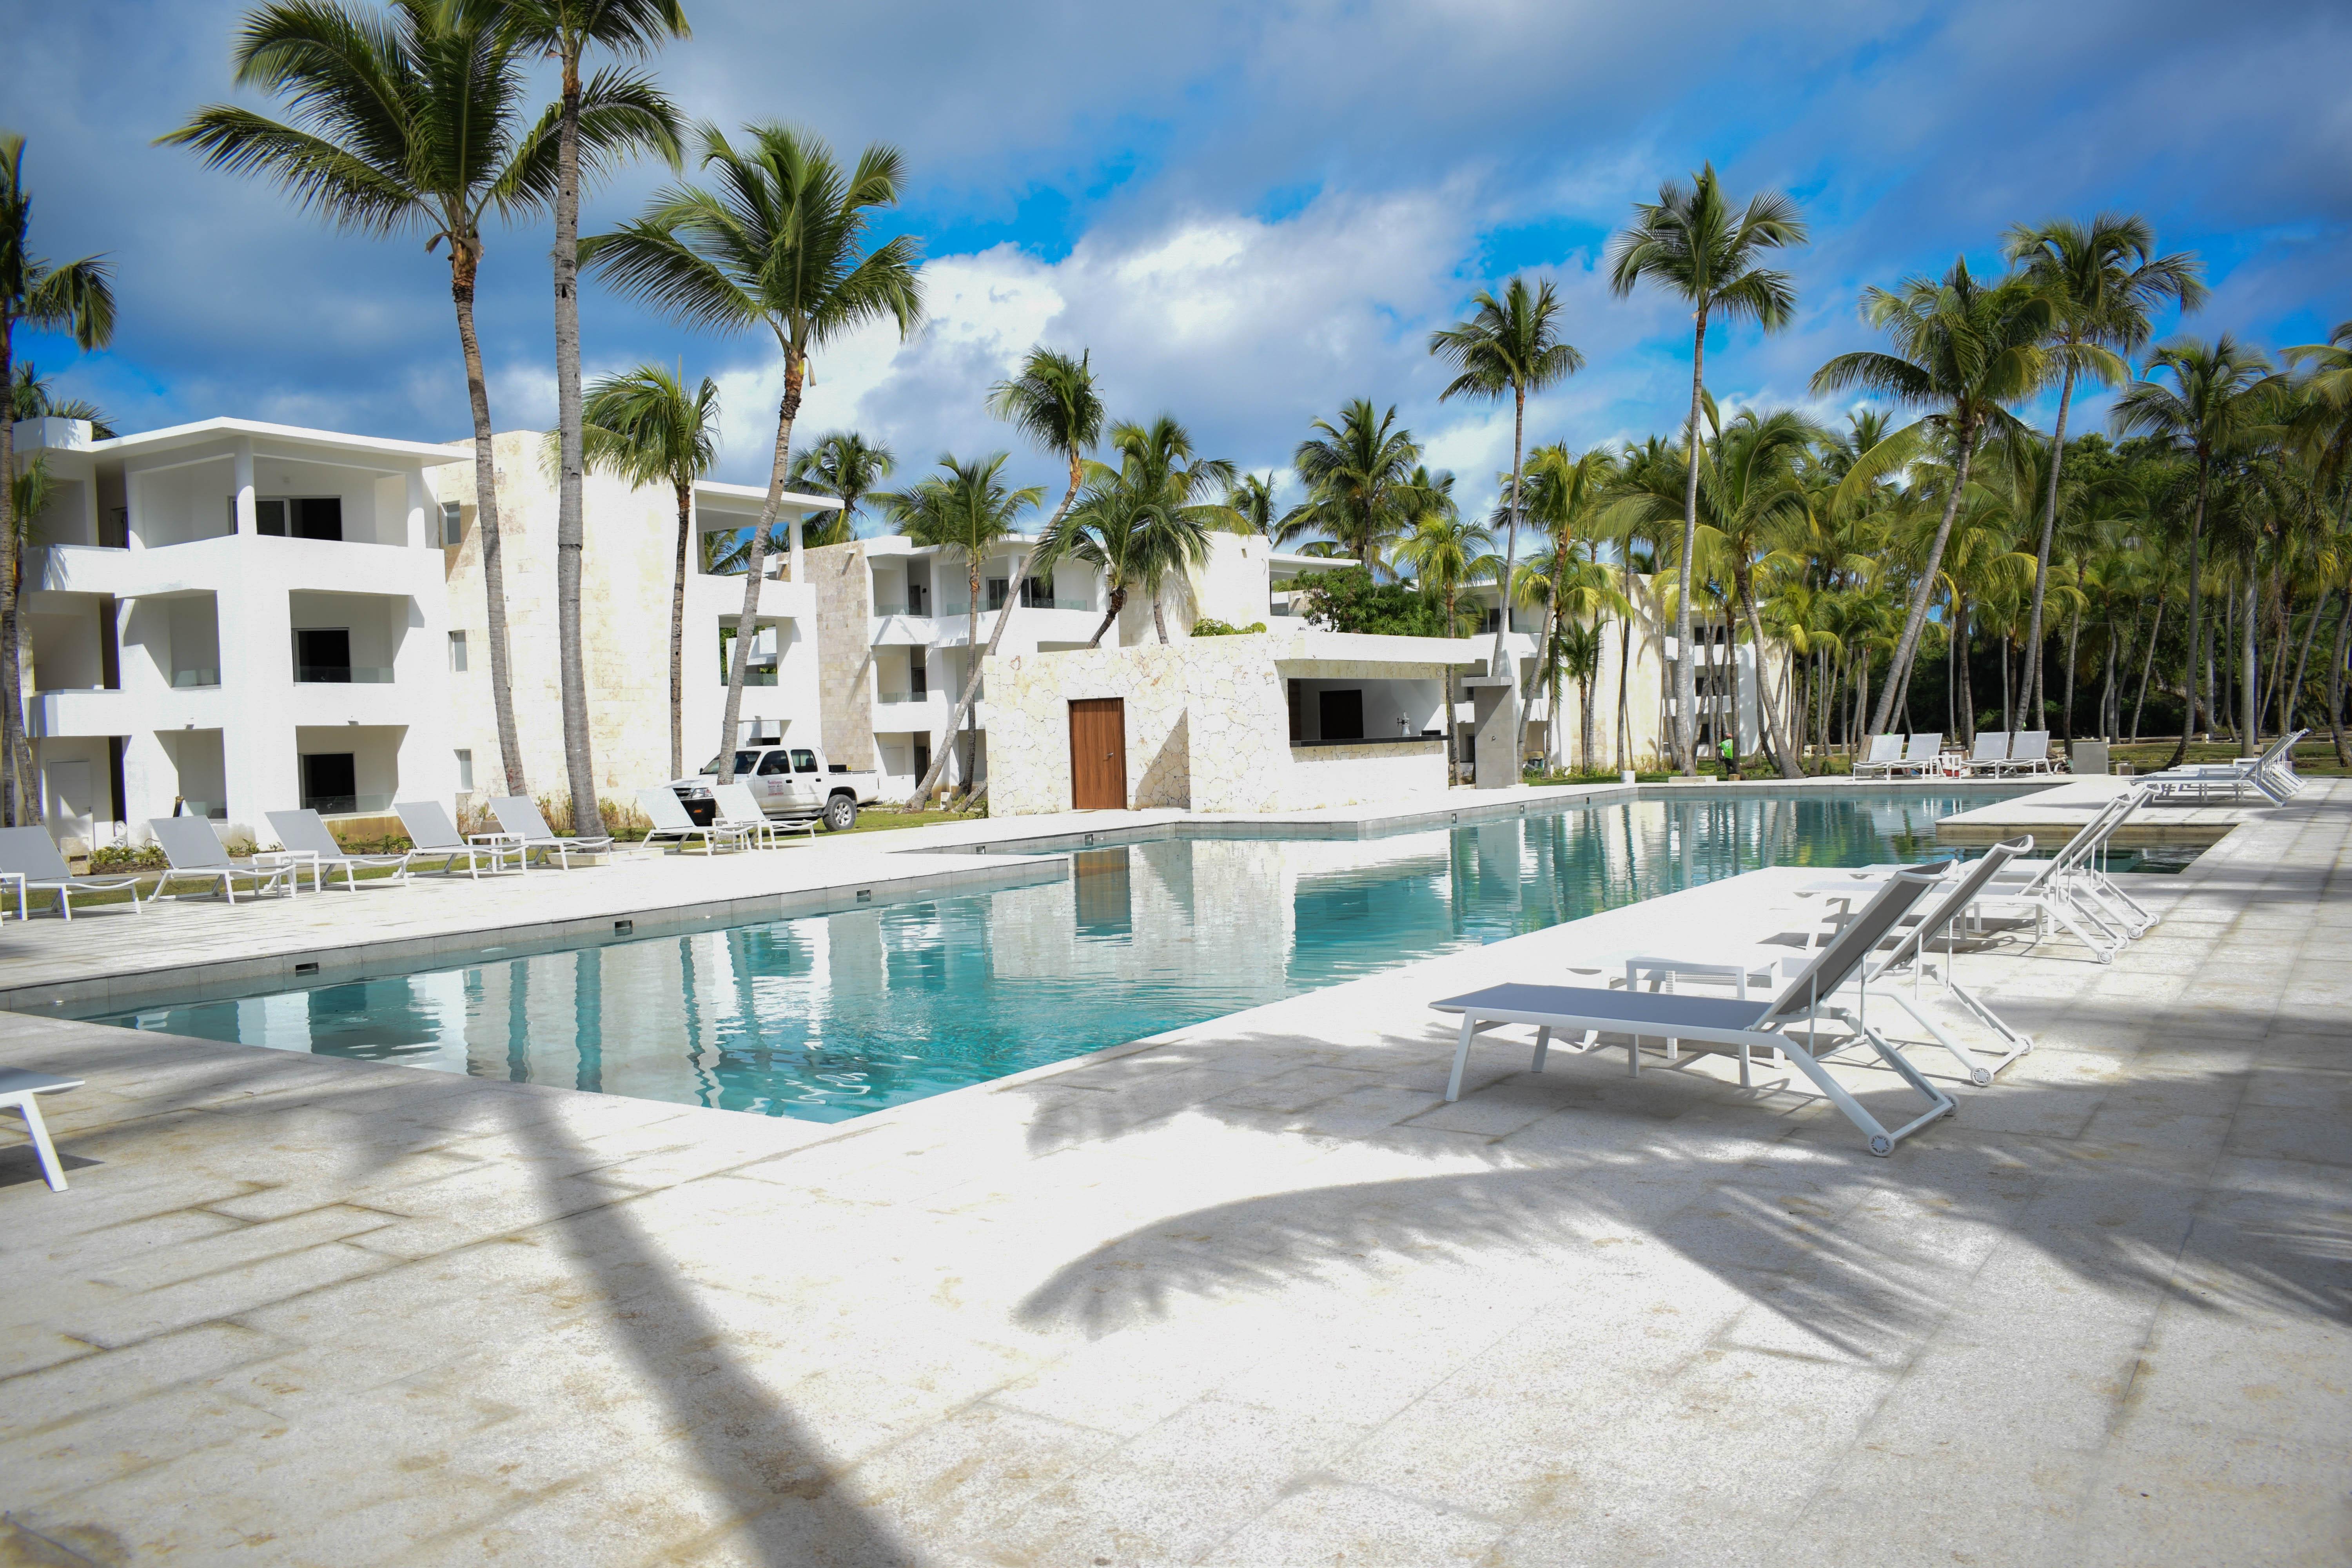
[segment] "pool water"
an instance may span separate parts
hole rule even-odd
[[[113,1013],[97,1021],[206,1038],[831,1122],[1768,865],[1841,866],[1933,857],[1936,819],[1999,796],[1958,790],[1943,795],[1697,798],[1581,806],[1543,816],[1373,838],[1159,838],[1076,853],[1067,879],[254,995]]]

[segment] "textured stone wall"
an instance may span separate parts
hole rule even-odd
[[[991,812],[1006,816],[1071,810],[1067,703],[1075,699],[1124,699],[1129,807],[1187,806],[1191,795],[1186,715],[1186,665],[1200,643],[1191,639],[1169,645],[1001,656],[987,661],[983,673],[988,697],[988,765]]]
[[[854,542],[805,551],[803,563],[816,598],[816,630],[822,743],[829,761],[862,771],[877,766],[872,716],[874,690],[871,622],[874,608],[871,574],[864,543]]]

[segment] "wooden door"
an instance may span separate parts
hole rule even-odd
[[[1069,703],[1073,809],[1125,809],[1127,803],[1123,699],[1073,700]]]

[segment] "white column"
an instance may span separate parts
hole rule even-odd
[[[805,581],[803,563],[803,536],[804,514],[795,510],[790,526],[790,570],[792,580],[796,584]]]
[[[224,719],[222,739],[227,826],[253,833],[268,843],[267,809],[290,809],[299,805],[299,778],[295,737],[289,593],[281,581],[267,581],[226,588],[216,595]]]
[[[249,438],[240,438],[236,444],[233,461],[236,493],[236,533],[244,536],[253,536],[257,531],[253,445]]]
[[[438,545],[438,508],[421,467],[404,475],[407,514],[406,542],[410,548],[429,548]]]

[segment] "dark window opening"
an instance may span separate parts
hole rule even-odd
[[[300,756],[301,805],[323,814],[352,813],[357,810],[355,760],[353,753],[312,753]]]
[[[909,660],[909,697],[919,699],[928,696],[928,678],[927,662],[919,658]]]
[[[989,578],[987,582],[987,608],[992,611],[1003,608],[1009,596],[1010,580],[1006,578]]]
[[[348,628],[303,628],[295,630],[296,679],[299,682],[330,683],[350,683],[352,675]]]
[[[1363,705],[1361,689],[1326,690],[1318,694],[1318,702],[1321,739],[1327,742],[1363,739]]]

